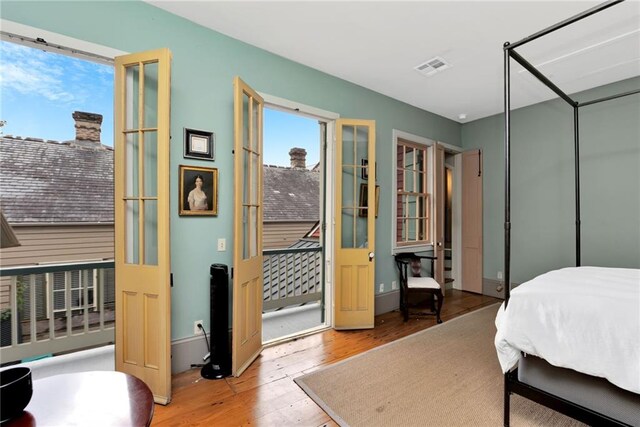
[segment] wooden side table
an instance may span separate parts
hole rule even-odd
[[[9,421],[6,426],[149,426],[153,417],[154,403],[152,392],[144,382],[134,376],[114,371],[92,371],[58,375],[33,381],[33,397],[22,415]]]

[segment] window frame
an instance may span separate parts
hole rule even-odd
[[[394,129],[393,131],[392,158],[393,160],[392,187],[394,195],[392,198],[392,225],[391,229],[392,247],[392,254],[409,251],[425,251],[433,249],[433,217],[432,212],[434,211],[433,182],[433,172],[432,161],[433,157],[432,150],[437,141]],[[425,188],[426,192],[421,194],[426,194],[427,237],[425,240],[417,241],[399,242],[397,238],[398,226],[397,204],[398,192],[398,184],[397,180],[398,166],[398,158],[397,154],[399,145],[410,146],[420,149],[424,149],[426,166],[425,177],[426,181]]]

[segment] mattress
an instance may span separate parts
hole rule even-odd
[[[627,391],[615,386],[605,379],[581,374],[571,369],[559,368],[550,365],[543,360],[533,356],[522,356],[518,364],[518,377],[519,381],[575,403],[632,426],[640,426],[640,395]]]
[[[640,270],[632,269],[589,267],[573,267],[548,272],[522,284],[512,291],[506,311],[503,303],[496,318],[496,331],[495,344],[502,369],[505,374],[516,365],[522,352],[542,358],[553,366],[571,369],[589,375],[603,378],[623,389],[640,394]]]

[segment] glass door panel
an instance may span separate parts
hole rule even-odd
[[[124,161],[125,165],[125,210],[126,214],[125,237],[126,247],[125,262],[132,264],[158,265],[158,131],[156,127],[158,120],[158,62],[139,63],[128,65],[125,72],[124,97],[125,130],[123,130],[125,143]]]
[[[341,248],[361,248],[366,246],[368,239],[368,222],[367,213],[369,206],[367,181],[369,172],[368,159],[368,148],[369,136],[367,127],[357,126],[344,126],[342,130],[342,163],[341,167],[342,175],[341,197],[342,209],[342,225]]]
[[[157,127],[158,107],[158,63],[151,62],[153,63],[146,63],[143,65],[144,73],[144,121],[143,126],[146,128],[153,128]]]

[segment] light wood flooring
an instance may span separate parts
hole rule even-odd
[[[201,377],[199,368],[175,375],[172,381],[173,390],[171,403],[166,406],[156,405],[152,426],[206,425],[213,426],[265,425],[272,426],[336,426],[332,419],[296,385],[292,379],[299,376],[435,325],[435,316],[411,317],[405,324],[399,311],[395,311],[375,317],[375,329],[351,331],[341,331],[329,330],[266,348],[261,355],[239,378],[231,377],[220,380],[206,380]],[[441,316],[444,322],[466,313],[502,301],[495,298],[454,290],[446,292]]]

